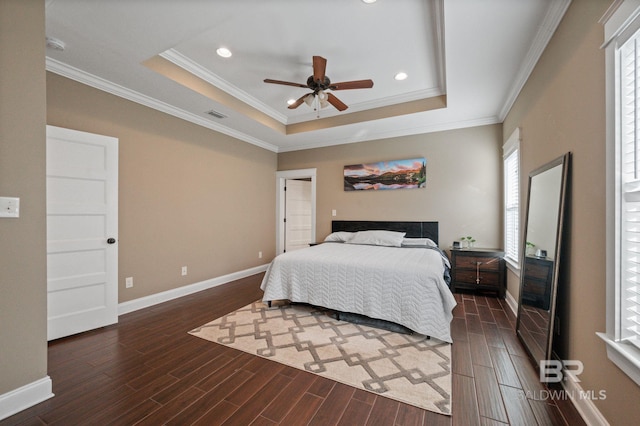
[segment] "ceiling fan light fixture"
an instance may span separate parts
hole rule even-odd
[[[314,94],[309,94],[304,98],[304,102],[309,106],[311,107],[313,106],[314,98]]]
[[[317,95],[320,107],[320,108],[324,108],[328,106],[329,105],[328,98],[328,94],[323,91],[319,91]]]
[[[395,80],[400,81],[407,79],[408,75],[404,72],[398,72],[394,77]]]
[[[376,0],[362,0],[363,3],[367,4],[371,4],[376,2]]]
[[[316,111],[331,105],[341,112],[349,107],[332,93],[332,91],[354,89],[365,89],[372,88],[374,83],[371,79],[348,81],[332,84],[330,79],[325,73],[326,63],[326,59],[319,56],[313,56],[313,74],[308,77],[306,84],[270,79],[264,79],[265,83],[277,84],[302,88],[310,89],[312,92],[302,96],[292,103],[289,103],[288,109],[295,109],[303,103],[305,103]]]
[[[227,48],[225,47],[221,47],[216,50],[216,53],[220,56],[224,58],[228,58],[232,56],[232,52]]]

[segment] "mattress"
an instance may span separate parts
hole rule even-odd
[[[315,246],[281,254],[275,258],[269,266],[261,284],[264,301],[287,300],[319,306],[338,311],[353,313],[400,324],[418,333],[451,343],[450,324],[453,317],[452,312],[456,302],[445,280],[448,264],[445,256],[437,248],[415,247],[392,247],[338,243],[324,243]]]

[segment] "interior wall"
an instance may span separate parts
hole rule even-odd
[[[52,73],[47,73],[47,124],[110,136],[119,138],[119,303],[266,264],[275,256],[275,177],[277,154],[71,80]],[[133,277],[134,286],[128,289],[124,286],[125,277]],[[181,266],[188,266],[188,276],[181,276]]]
[[[0,196],[20,197],[20,218],[0,218],[0,323],[0,395],[43,378],[47,375],[46,312],[46,246],[45,143],[46,103],[44,48],[45,31],[44,1],[2,0],[0,4]]]
[[[556,337],[555,349],[561,358],[583,361],[585,371],[578,377],[583,390],[606,391],[606,398],[592,401],[612,425],[634,424],[640,416],[640,388],[608,360],[604,343],[594,334],[606,330],[605,286],[605,54],[600,47],[603,42],[603,27],[598,22],[608,8],[610,1],[573,1],[562,22],[504,123],[504,134],[509,134],[519,125],[522,129],[521,156],[522,176],[568,151],[572,152],[572,171],[570,179],[567,231],[565,235],[564,267],[560,277],[560,298],[558,308],[560,319],[560,335]],[[526,197],[526,187],[522,187],[522,195]]]
[[[477,247],[502,247],[502,125],[485,126],[395,138],[282,153],[278,155],[278,171],[317,167],[317,210],[316,237],[320,241],[330,233],[332,220],[388,220],[421,221],[434,220],[440,222],[440,248],[447,249],[462,236],[474,236]],[[414,158],[424,157],[427,162],[427,177],[426,188],[419,189],[344,191],[343,175],[345,165]],[[332,217],[334,208],[338,215]]]

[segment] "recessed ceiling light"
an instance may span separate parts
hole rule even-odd
[[[221,47],[216,50],[216,51],[218,55],[224,58],[228,58],[232,56],[232,54],[230,50],[224,47]]]
[[[376,2],[376,0],[362,0],[363,2],[367,4],[371,4]]]
[[[409,76],[404,72],[398,72],[394,77],[394,79],[399,81],[404,80]]]
[[[288,105],[291,105],[296,102],[296,99],[289,99],[287,102]]]

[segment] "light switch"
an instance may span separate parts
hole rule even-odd
[[[337,212],[336,209],[333,209],[332,211],[332,215],[333,217],[337,216]]]
[[[19,203],[20,199],[13,197],[0,197],[0,218],[19,218]]]

